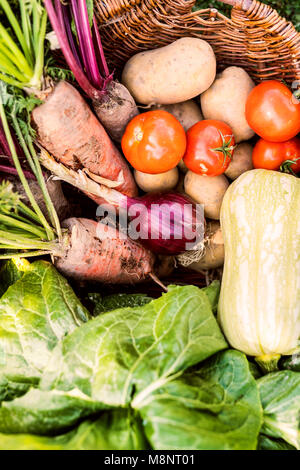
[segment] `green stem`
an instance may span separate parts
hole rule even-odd
[[[0,51],[0,70],[4,73],[10,75],[14,76],[13,77],[21,82],[27,82],[28,78],[26,79],[14,66],[7,57],[5,57]]]
[[[36,171],[34,163],[31,155],[29,151],[25,140],[20,128],[16,114],[15,109],[16,108],[14,108],[11,114],[12,121],[14,129],[16,133],[20,144],[22,149],[23,150],[28,162],[31,169],[35,176],[36,176]]]
[[[15,62],[15,57],[13,53],[8,49],[3,41],[0,41],[0,50],[2,54],[6,57],[6,60],[9,60],[10,64],[14,67],[19,65],[16,63]],[[22,77],[22,81],[27,82],[30,78],[30,76],[25,75],[23,69],[17,71],[20,73]]]
[[[37,53],[36,46],[37,46],[39,33],[40,27],[40,16],[39,14],[36,0],[32,0],[32,15],[33,21],[32,19],[33,31],[33,42],[35,50],[35,54]]]
[[[42,230],[36,227],[31,224],[25,223],[12,217],[2,214],[0,214],[0,222],[2,222],[7,225],[9,225],[13,227],[17,227],[27,232],[33,233],[34,234],[40,238],[44,238],[45,234],[46,233]]]
[[[33,208],[40,220],[46,231],[49,240],[54,240],[54,235],[53,231],[44,216],[41,210],[35,200],[24,174],[18,158],[15,147],[9,128],[6,116],[3,105],[2,100],[0,100],[0,115],[2,122],[7,141],[8,142],[12,157],[20,179],[24,188],[26,194]]]
[[[23,1],[19,0],[19,2],[21,17],[22,28],[27,47],[29,51],[30,56],[30,60],[29,61],[31,66],[33,66],[32,55],[30,50],[31,48],[31,41],[30,36],[31,38],[30,24],[25,5]]]
[[[40,224],[40,221],[35,212],[33,211],[29,208],[21,201],[19,201],[18,206],[19,204],[19,209],[22,213],[26,215],[30,218],[36,222]]]
[[[7,0],[0,0],[0,4],[5,12],[8,19],[13,29],[22,48],[26,58],[28,62],[32,64],[32,58],[30,52],[30,50],[26,41],[26,39],[12,10],[11,9]],[[22,10],[26,10],[24,5],[23,0],[20,0],[20,4],[21,12],[22,14]]]
[[[31,82],[32,86],[36,86],[41,87],[41,78],[43,74],[44,64],[44,45],[46,32],[47,20],[47,13],[45,10],[43,13],[39,30],[39,34],[36,40],[35,45],[36,59],[33,78]]]
[[[0,80],[1,80],[11,85],[20,89],[23,89],[24,85],[24,83],[21,83],[18,81],[1,73],[0,74]]]
[[[281,356],[280,354],[265,354],[267,355],[263,355],[255,357],[255,360],[261,369],[263,373],[267,374],[268,373],[278,371],[278,362]]]
[[[6,245],[10,245],[10,246],[15,248],[16,249],[48,249],[48,251],[55,251],[56,246],[53,243],[49,242],[44,242],[37,240],[33,240],[22,237],[19,236],[17,240],[15,235],[15,240],[11,240],[11,239],[14,234],[9,234],[9,232],[0,231],[0,247],[1,249],[1,244]]]
[[[59,219],[55,208],[51,198],[48,191],[44,177],[42,171],[39,159],[35,150],[30,136],[28,139],[28,145],[31,151],[31,154],[34,160],[36,171],[36,177],[37,179],[44,197],[44,199],[50,219],[55,229],[60,241],[62,237],[62,233]]]
[[[0,255],[0,259],[3,260],[15,258],[29,258],[38,256],[42,256],[52,254],[52,251],[38,250],[34,250],[36,251],[29,251],[21,253],[9,253],[2,255]]]
[[[18,63],[18,69],[23,70],[26,75],[31,76],[32,76],[33,72],[32,68],[31,68],[26,59],[9,34],[2,24],[0,24],[0,35],[10,50],[15,56],[15,63]]]

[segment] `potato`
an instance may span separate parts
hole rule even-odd
[[[188,195],[196,201],[196,203],[203,204],[205,216],[212,219],[219,219],[221,206],[224,195],[229,185],[227,178],[223,175],[212,177],[204,175],[199,175],[189,170],[185,177],[184,186],[186,194]]]
[[[214,119],[223,121],[229,125],[232,129],[237,143],[251,138],[254,134],[254,132],[247,123],[245,115],[245,107],[248,95],[255,86],[254,82],[244,69],[233,66],[225,69],[216,79],[212,86],[205,92],[200,97],[202,112],[205,119]]]
[[[166,172],[158,174],[149,174],[134,170],[135,181],[140,188],[141,189],[146,192],[154,191],[169,190],[175,188],[178,182],[179,177],[179,173],[177,167],[176,167]]]
[[[185,101],[195,97],[209,88],[215,79],[216,71],[216,59],[212,48],[206,41],[196,38],[192,38],[184,37],[166,46],[152,50],[138,53],[129,59],[124,68],[122,76],[122,82],[128,89],[137,102],[144,104],[173,104]]]
[[[235,150],[231,161],[225,173],[226,176],[232,180],[236,179],[243,173],[249,170],[253,169],[252,156],[253,148],[250,144],[246,143],[242,143],[237,146]]]
[[[189,268],[193,269],[199,272],[208,269],[214,269],[220,267],[224,264],[224,243],[220,226],[220,223],[217,221],[211,221],[207,223],[206,234],[209,237],[205,243],[205,253],[203,257],[197,262],[190,264]]]
[[[184,102],[167,105],[153,105],[150,110],[159,109],[164,110],[170,113],[175,117],[176,117],[183,127],[185,131],[186,131],[196,123],[202,120],[203,118],[200,108],[194,101],[190,100]]]

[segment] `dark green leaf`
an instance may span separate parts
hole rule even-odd
[[[168,292],[160,298],[140,307],[119,309],[99,316],[68,336],[57,348],[43,376],[42,385],[45,389],[71,390],[77,388],[90,397],[107,405],[122,406],[129,404],[134,389],[143,396],[193,365],[228,346],[214,317],[206,294],[195,286],[171,286]]]
[[[262,432],[268,436],[283,439],[290,444],[294,446],[299,450],[300,448],[300,373],[287,370],[269,374],[259,379],[258,383],[262,405],[264,410],[264,420]]]
[[[205,359],[218,351],[227,348],[226,343],[213,314],[206,294],[195,286],[178,287],[174,286],[160,298],[140,307],[120,309],[100,315],[79,328],[58,343],[44,372],[40,385],[43,390],[31,390],[21,398],[1,404],[0,413],[0,431],[8,433],[15,432],[26,432],[42,434],[57,431],[75,424],[77,420],[107,407],[129,406],[132,401],[136,406],[155,390],[183,373],[185,369]]]
[[[167,384],[148,397],[141,406],[140,410],[145,428],[146,436],[154,449],[201,450],[239,450],[256,449],[258,436],[262,421],[262,412],[257,385],[249,370],[248,362],[244,354],[233,350],[229,350],[218,354],[205,362],[201,368],[185,374],[180,378]]]
[[[88,313],[78,300],[66,281],[56,270],[52,264],[42,261],[38,261],[31,264],[21,279],[7,289],[0,302],[0,400],[11,399],[15,394],[19,384],[37,384],[42,373],[49,360],[52,351],[59,341],[88,319]]]
[[[145,439],[140,421],[133,413],[128,410],[114,410],[116,411],[105,412],[96,420],[86,420],[75,429],[65,434],[54,437],[46,437],[27,434],[0,435],[0,450],[136,450],[147,449],[148,445]]]
[[[1,266],[0,273],[0,298],[7,290],[7,289],[23,276],[24,272],[30,268],[30,263],[25,259],[19,259],[15,258],[17,259],[12,259],[7,261]]]
[[[259,437],[258,450],[280,450],[278,451],[285,450],[297,450],[292,446],[283,440],[279,439],[272,439],[262,434]]]
[[[216,280],[215,280],[207,287],[202,290],[207,294],[205,295],[207,295],[211,305],[212,311],[215,313],[217,310],[220,292],[220,282]]]
[[[142,306],[148,303],[153,299],[144,294],[116,294],[104,297],[98,293],[92,293],[88,295],[89,300],[95,304],[93,315],[96,316],[103,313],[121,308],[130,307],[134,308],[135,307]]]

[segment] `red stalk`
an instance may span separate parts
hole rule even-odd
[[[100,68],[101,72],[105,78],[106,79],[112,79],[112,74],[109,73],[109,71],[104,53],[100,35],[98,29],[96,21],[94,16],[93,21],[93,31],[95,36],[97,48],[96,52],[98,53],[100,61]]]
[[[92,99],[96,100],[101,98],[103,93],[95,88],[89,81],[82,70],[73,54],[71,49],[69,43],[63,24],[63,17],[62,6],[60,0],[55,0],[55,3],[58,14],[58,17],[53,7],[52,0],[44,0],[50,21],[55,32],[66,60],[78,83],[85,93]]]
[[[18,172],[17,172],[16,168],[0,164],[0,172],[16,176],[18,176]],[[25,170],[23,170],[24,176],[25,174],[26,179],[30,179],[34,180],[36,179],[34,175],[29,171]]]
[[[83,40],[83,47],[87,61],[88,67],[87,65],[86,70],[89,70],[91,77],[92,84],[96,87],[102,89],[103,85],[103,79],[100,74],[98,68],[94,46],[92,38],[91,30],[89,22],[88,12],[86,2],[86,0],[78,0],[78,7],[79,14],[81,19],[79,29],[81,29]]]
[[[63,23],[66,30],[67,37],[73,54],[77,62],[79,67],[82,68],[82,63],[80,58],[77,52],[76,46],[74,40],[72,31],[71,26],[70,13],[66,6],[64,4],[62,8],[63,16]]]
[[[82,32],[80,15],[78,7],[77,2],[76,0],[71,0],[71,6],[74,20],[77,33],[78,37],[78,42],[80,54],[86,71],[88,80],[92,83],[91,78],[90,69],[89,67],[87,55],[85,54],[84,41],[84,34],[83,30]]]

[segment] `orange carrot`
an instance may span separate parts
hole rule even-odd
[[[120,185],[115,189],[130,197],[137,195],[137,188],[131,172],[125,160],[114,145],[103,127],[79,93],[73,86],[61,80],[43,104],[35,108],[32,113],[33,122],[37,132],[37,138],[40,144],[45,148],[58,160],[70,168],[74,169],[85,168],[91,173],[115,181],[120,181]],[[101,201],[96,198],[97,203]]]
[[[56,267],[65,275],[76,279],[112,283],[136,283],[148,277],[153,271],[153,267],[155,259],[154,255],[148,250],[142,247],[137,243],[127,238],[123,239],[119,238],[117,231],[111,227],[96,222],[92,220],[81,218],[69,218],[61,225],[69,230],[65,242],[66,251],[63,256],[56,258],[55,263]]]

